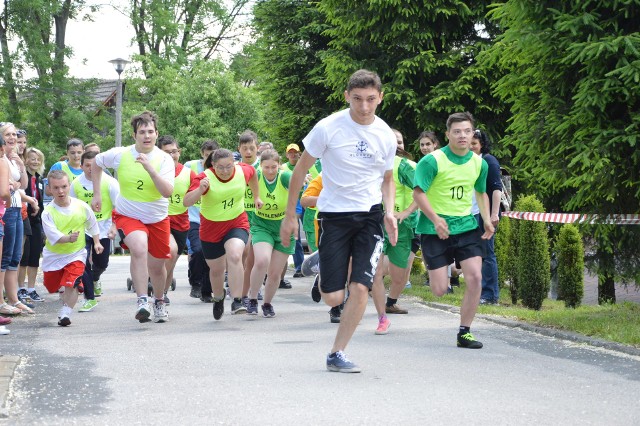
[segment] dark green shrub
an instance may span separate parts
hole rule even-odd
[[[512,224],[513,220],[503,216],[500,221],[498,227],[495,237],[495,250],[498,267],[498,281],[501,288],[506,286],[509,283],[513,282],[513,278],[515,269],[515,256],[513,255],[512,232]]]
[[[518,296],[522,301],[523,305],[532,309],[539,310],[550,288],[550,265],[549,244],[546,223],[522,220],[518,225],[517,272],[517,288]],[[541,202],[534,196],[520,197],[515,206],[515,211],[530,212],[544,212],[544,208]]]
[[[584,292],[584,249],[580,232],[574,225],[568,224],[561,228],[555,250],[558,261],[558,292],[565,304],[565,306],[574,308],[580,305]]]

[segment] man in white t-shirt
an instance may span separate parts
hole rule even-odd
[[[327,357],[326,364],[329,371],[352,373],[360,372],[360,367],[348,360],[344,352],[365,310],[370,289],[384,241],[383,222],[393,246],[397,238],[397,223],[392,210],[383,211],[382,204],[393,207],[395,190],[393,167],[397,140],[391,129],[375,112],[383,97],[380,78],[371,71],[359,70],[351,76],[344,96],[350,107],[320,121],[303,140],[306,149],[299,160],[291,178],[286,215],[281,227],[281,240],[287,242],[298,226],[295,208],[298,194],[308,171],[318,158],[322,159],[323,177],[323,189],[317,201],[319,230],[318,245],[322,280],[320,286],[323,300],[332,307],[343,303],[345,295],[345,284],[349,278],[349,297],[345,305],[332,350]],[[353,266],[348,277],[350,258]]]
[[[135,144],[127,147],[116,147],[104,153],[98,154],[92,167],[93,188],[100,188],[103,168],[114,168],[120,187],[120,193],[115,203],[113,218],[121,238],[129,249],[131,255],[130,272],[138,298],[135,318],[142,323],[150,320],[150,308],[147,298],[147,281],[150,277],[155,297],[154,310],[154,322],[168,322],[168,315],[163,297],[166,278],[165,260],[170,258],[170,224],[168,216],[168,198],[173,194],[175,167],[172,158],[155,146],[158,136],[156,116],[150,112],[145,112],[132,118],[131,122]],[[101,211],[102,201],[100,191],[95,191],[91,205],[95,212]]]

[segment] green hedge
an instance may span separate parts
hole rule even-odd
[[[525,307],[537,310],[541,308],[543,301],[547,296],[550,286],[550,264],[549,241],[545,222],[538,222],[521,220],[517,227],[518,246],[517,251],[517,293]],[[518,199],[514,210],[525,212],[544,212],[544,208],[541,202],[534,196],[526,196]]]
[[[556,246],[556,251],[558,262],[558,298],[564,301],[566,307],[570,307],[574,308],[580,305],[584,294],[584,249],[580,232],[574,225],[568,224],[561,227]]]

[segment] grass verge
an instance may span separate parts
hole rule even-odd
[[[565,307],[563,302],[546,299],[539,311],[528,309],[519,304],[513,306],[508,289],[501,289],[500,305],[479,305],[478,314],[492,315],[525,322],[545,327],[566,330],[640,348],[640,305],[632,302],[625,302],[617,304],[597,305],[589,305],[581,306],[575,309]],[[429,302],[437,302],[460,307],[465,288],[462,279],[460,287],[454,287],[454,293],[445,295],[439,298],[432,294],[429,287],[424,285],[424,276],[413,275],[411,278],[412,288],[405,290],[405,294],[415,296]]]

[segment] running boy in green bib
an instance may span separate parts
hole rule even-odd
[[[476,312],[481,292],[481,274],[483,250],[482,239],[489,239],[495,232],[490,220],[486,195],[486,179],[488,167],[484,160],[470,151],[470,144],[474,130],[474,118],[469,112],[451,114],[447,121],[447,131],[448,145],[423,157],[417,165],[414,186],[414,198],[420,209],[420,213],[416,232],[421,235],[421,244],[424,261],[428,268],[431,291],[437,296],[441,296],[447,292],[448,284],[447,266],[455,260],[461,265],[467,285],[460,312],[461,318],[457,341],[458,347],[477,349],[482,348],[482,343],[476,340],[469,330]],[[478,224],[471,212],[472,194],[474,190],[484,223],[484,233],[478,228]]]

